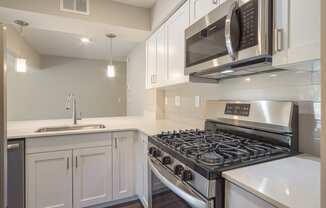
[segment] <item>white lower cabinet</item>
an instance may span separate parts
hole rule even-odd
[[[134,166],[134,132],[118,132],[113,134],[113,143],[114,141],[113,148],[113,199],[116,200],[130,197],[135,195],[134,186],[135,177]]]
[[[107,134],[91,134],[64,136],[36,138],[26,140],[26,202],[27,208],[77,208],[90,207],[101,204],[112,203],[117,203],[111,201],[122,200],[127,198],[134,199],[136,186],[137,188],[137,194],[146,208],[148,203],[147,176],[147,136],[143,135],[136,138],[136,132],[130,131]],[[141,195],[138,189],[141,185]],[[137,172],[141,172],[140,176]],[[136,185],[140,182],[140,186]]]
[[[98,147],[94,148],[77,149],[73,151],[74,159],[74,175],[73,179],[74,189],[74,208],[87,207],[93,205],[104,203],[112,200],[112,152],[111,147]]]
[[[136,145],[136,156],[135,154],[137,164],[136,171],[137,178],[136,183],[136,189],[138,197],[142,203],[145,208],[148,207],[148,171],[147,152],[148,152],[147,148],[148,140],[147,141],[148,136],[144,134],[140,133],[137,140]]]
[[[227,181],[226,180],[225,187],[225,208],[253,208],[277,208],[272,205],[254,195],[255,194],[250,193],[239,187]]]
[[[28,155],[26,158],[26,192],[27,200],[26,202],[27,208],[46,208],[50,207],[61,208],[71,208],[73,203],[72,202],[72,176],[73,172],[72,167],[72,151],[57,151],[59,152],[41,153]]]

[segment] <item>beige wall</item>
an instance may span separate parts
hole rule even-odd
[[[321,72],[322,94],[322,130],[321,139],[322,143],[321,150],[322,164],[321,177],[321,197],[322,202],[321,205],[322,208],[326,208],[326,155],[326,105],[326,101],[325,103],[326,97],[326,47],[326,3],[325,1],[321,1],[322,7],[322,13],[321,11],[322,17],[322,51],[321,58],[322,68]]]
[[[107,0],[90,0],[90,15],[82,15],[64,12],[60,11],[60,0],[0,0],[0,6],[3,7],[12,8],[22,10],[52,15],[64,16],[74,18],[117,26],[130,28],[149,31],[150,29],[150,10],[142,8],[134,7],[119,3]]]
[[[117,67],[117,78],[111,79],[106,77],[106,62],[90,60],[48,56],[49,57],[42,57],[42,65],[45,67],[41,70],[36,70],[30,67],[27,73],[16,73],[13,67],[13,56],[9,54],[8,59],[8,121],[19,120],[31,120],[46,119],[67,118],[71,117],[72,113],[65,110],[65,104],[66,98],[69,93],[73,93],[77,96],[78,104],[78,112],[82,112],[83,117],[126,116],[126,64],[122,62],[115,63]]]
[[[37,51],[26,42],[21,36],[18,31],[11,26],[7,24],[7,48],[10,52],[11,53],[16,55],[14,56],[20,56],[26,59],[27,59],[27,64],[35,68],[40,68],[40,56]]]
[[[300,112],[299,124],[300,144],[300,151],[313,154],[318,156],[320,153],[320,72],[317,67],[316,71],[287,71],[276,73],[277,77],[270,77],[271,74],[256,75],[251,77],[251,81],[247,81],[243,78],[234,79],[223,81],[219,85],[209,84],[190,84],[167,88],[165,94],[168,102],[165,106],[165,118],[183,122],[203,122],[205,118],[205,100],[290,100],[298,103]],[[202,105],[198,108],[195,107],[195,96],[200,96]],[[181,96],[181,106],[176,106],[174,102],[175,96]]]
[[[145,43],[142,43],[132,50],[127,59],[127,115],[131,116],[140,115],[144,115],[145,82],[146,60],[146,50]]]

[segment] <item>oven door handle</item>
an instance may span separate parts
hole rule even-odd
[[[231,5],[228,13],[226,17],[225,24],[225,34],[226,48],[229,54],[233,61],[236,60],[237,57],[235,49],[236,47],[233,42],[232,35],[232,18],[234,13],[239,7],[238,2],[236,1],[234,1]]]
[[[161,182],[177,195],[184,200],[190,205],[193,207],[200,208],[209,208],[209,204],[208,201],[204,199],[198,194],[172,174],[164,167],[157,162],[151,159],[149,159],[149,165],[152,171]]]

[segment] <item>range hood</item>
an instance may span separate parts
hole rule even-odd
[[[280,71],[284,69],[279,69],[272,66],[272,57],[267,56],[265,57],[257,57],[254,59],[250,59],[236,62],[222,66],[217,67],[199,71],[195,72],[189,73],[188,74],[193,82],[207,82],[205,81],[211,82],[211,80],[216,80],[218,81],[224,79],[238,78],[239,77],[253,75],[263,73],[267,73]]]

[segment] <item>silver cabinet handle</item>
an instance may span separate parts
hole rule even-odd
[[[275,52],[279,52],[283,50],[283,42],[284,30],[282,29],[275,29]]]
[[[190,207],[203,208],[209,208],[209,204],[207,200],[206,200],[198,194],[193,191],[187,186],[170,173],[164,168],[161,165],[150,159],[148,161],[149,166],[151,170],[161,182],[165,185],[172,191],[192,206]]]
[[[67,169],[68,171],[70,167],[69,160],[69,156],[67,159]]]
[[[7,149],[10,150],[19,149],[20,148],[20,144],[18,143],[16,144],[11,144],[7,145]]]
[[[75,157],[76,169],[78,168],[78,156]]]
[[[117,138],[115,136],[114,140],[115,144],[115,148],[117,149],[117,145],[118,147],[117,142]]]
[[[230,7],[229,11],[226,18],[225,25],[225,34],[226,46],[228,53],[232,59],[233,60],[237,59],[236,58],[236,53],[232,44],[232,40],[231,27],[233,12],[234,14],[235,10],[239,8],[238,2],[236,1],[234,1]]]

